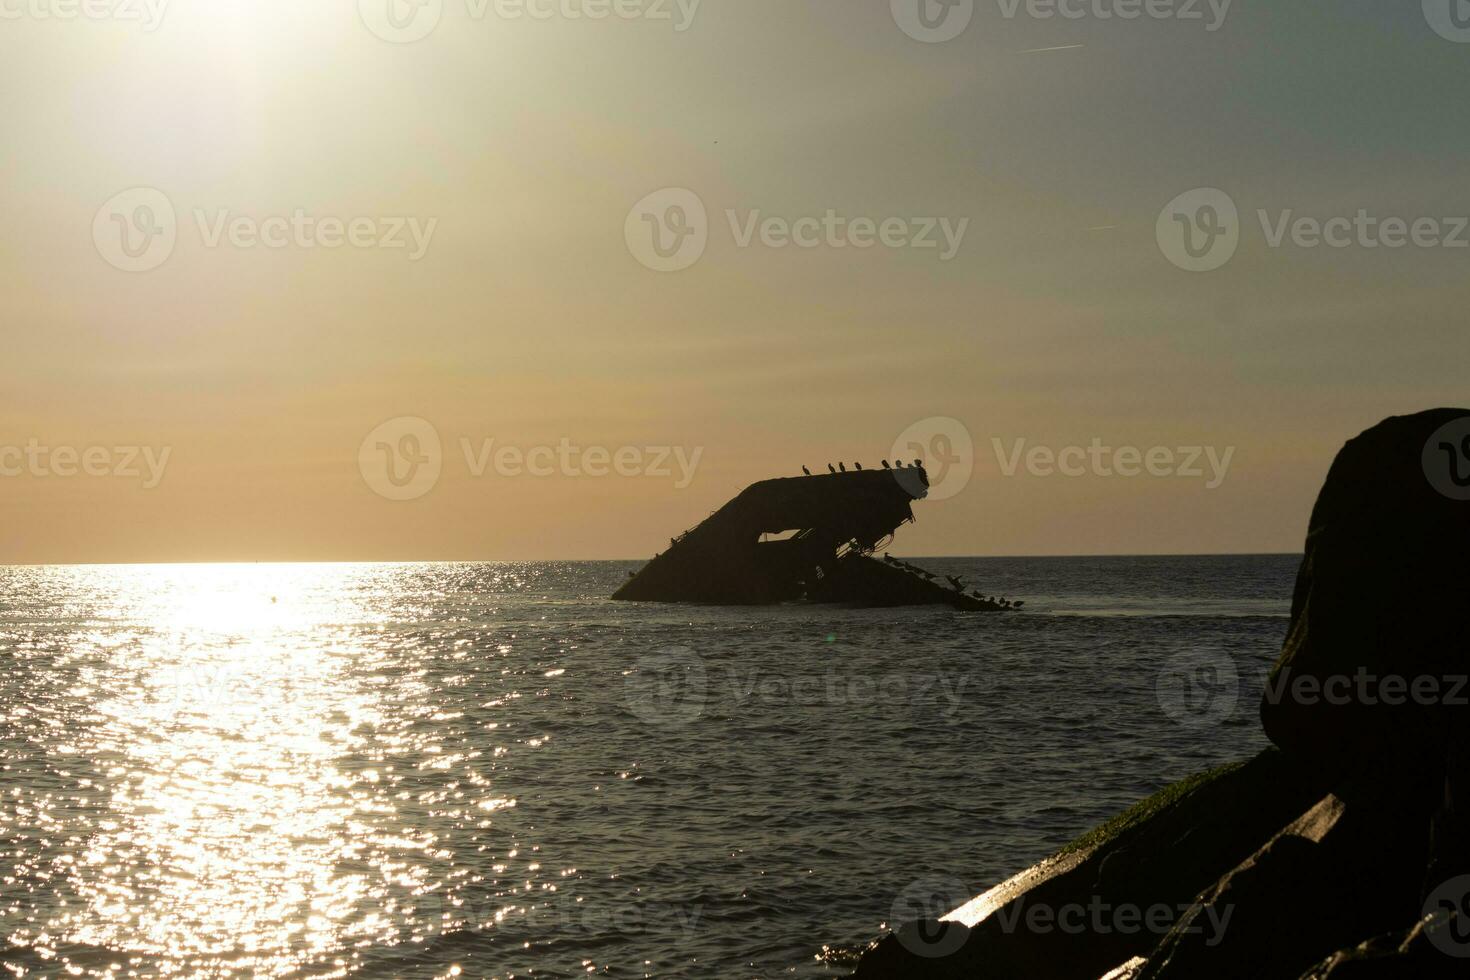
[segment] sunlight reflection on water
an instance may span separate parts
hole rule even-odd
[[[632,565],[617,563],[0,568],[0,966],[27,976],[141,977],[518,976],[837,976],[851,968],[818,957],[826,943],[850,948],[877,935],[897,892],[918,877],[944,874],[978,888],[1003,878],[1167,781],[1253,751],[1262,741],[1250,711],[1190,739],[1160,708],[1153,683],[1159,666],[1183,650],[1209,649],[1261,670],[1278,649],[1294,560],[1292,559],[936,560],[932,567],[1032,601],[1025,616],[977,617],[929,609],[855,610],[802,606],[730,609],[611,603],[606,598]],[[681,649],[701,670],[700,701],[648,711],[635,681],[651,652]]]
[[[510,802],[493,796],[482,773],[461,770],[471,755],[464,747],[436,741],[422,721],[435,713],[423,674],[376,646],[372,627],[381,625],[392,573],[358,566],[210,566],[67,570],[71,596],[87,596],[89,618],[101,628],[33,643],[19,651],[23,668],[59,668],[75,679],[63,701],[54,690],[36,689],[36,703],[11,702],[4,735],[44,726],[39,742],[55,771],[22,794],[10,832],[46,843],[5,882],[52,890],[53,898],[9,928],[11,942],[44,950],[60,944],[158,954],[178,965],[178,975],[213,975],[221,962],[253,975],[280,975],[359,944],[392,945],[443,927],[447,911],[426,922],[424,895],[453,881],[433,866],[453,857],[442,849],[437,826],[488,828],[489,814]],[[105,820],[79,810],[64,788],[68,784],[107,808]],[[421,776],[433,772],[455,774],[431,787]],[[89,718],[68,717],[91,696]]]

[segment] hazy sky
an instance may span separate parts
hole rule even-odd
[[[910,426],[950,467],[944,500],[923,504],[893,550],[910,555],[1295,551],[1320,480],[1340,442],[1386,415],[1466,401],[1470,280],[1468,152],[1470,30],[1434,2],[1259,2],[1072,0],[1068,16],[1000,0],[928,10],[939,36],[970,16],[963,34],[941,42],[898,0],[528,0],[530,6],[475,0],[293,0],[0,0],[0,394],[0,562],[645,557],[752,481],[842,460],[877,465]],[[1178,452],[1129,478],[1127,455],[1070,453],[1071,477],[1025,461],[1030,450],[1094,446],[1214,450],[1223,472]],[[1330,247],[1289,222],[1351,218],[1367,216]],[[1376,222],[1423,219],[1420,241],[1389,248]]]

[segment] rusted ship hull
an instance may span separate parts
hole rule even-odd
[[[615,600],[737,605],[759,605],[801,600],[868,606],[942,605],[968,611],[1002,611],[1008,607],[968,593],[953,582],[947,587],[920,570],[891,559],[880,561],[871,556],[904,524],[914,520],[912,504],[927,495],[928,477],[922,466],[762,481],[752,485],[698,526],[670,542],[670,548],[653,559],[614,594]]]

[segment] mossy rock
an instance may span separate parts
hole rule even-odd
[[[892,934],[870,948],[860,962],[854,978],[963,978],[978,980],[1094,980],[1134,956],[1146,955],[1162,937],[1162,931],[1032,929],[1027,910],[1042,907],[1052,911],[1079,906],[1186,909],[1196,897],[1320,799],[1326,790],[1320,779],[1272,748],[1251,760],[1223,766],[1174,783],[1082,836],[1052,856],[972,900],[945,918],[969,934],[955,952],[937,958],[913,951]]]

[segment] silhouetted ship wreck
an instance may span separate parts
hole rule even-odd
[[[943,604],[964,611],[1007,611],[1023,605],[966,591],[962,579],[941,578],[885,554],[882,560],[872,557],[903,524],[913,521],[912,502],[928,495],[929,479],[922,465],[890,469],[882,469],[768,480],[753,484],[696,527],[677,538],[612,596],[615,600],[737,605],[754,605],[798,601],[878,607]]]

